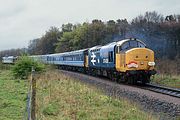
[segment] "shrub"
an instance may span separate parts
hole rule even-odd
[[[180,73],[180,59],[176,58],[178,59],[173,60],[167,59],[160,59],[156,60],[157,65],[156,63],[156,69],[158,72],[160,74],[171,75],[169,76],[174,75],[179,75]]]
[[[12,68],[13,75],[17,78],[24,79],[26,79],[30,74],[32,70],[32,67],[34,67],[35,71],[39,72],[44,70],[45,68],[44,64],[40,63],[42,62],[36,61],[35,61],[31,58],[27,56],[21,56],[16,62],[14,66]]]

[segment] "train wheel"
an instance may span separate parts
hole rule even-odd
[[[144,75],[144,83],[143,84],[149,83],[150,81],[150,76],[148,75]]]
[[[137,81],[134,76],[130,76],[129,78],[128,76],[127,83],[130,84],[134,84],[132,85],[137,84]]]
[[[129,84],[133,84],[133,79],[134,78],[130,77],[127,79],[127,83]]]

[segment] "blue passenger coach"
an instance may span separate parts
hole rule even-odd
[[[85,67],[85,64],[87,60],[85,60],[88,49],[84,49],[80,50],[74,51],[62,53],[53,54],[41,55],[30,56],[32,57],[30,58],[33,58],[35,60],[39,60],[44,63],[51,64],[53,64],[61,66],[70,66],[81,67]]]

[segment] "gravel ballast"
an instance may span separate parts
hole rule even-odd
[[[101,78],[94,77],[79,73],[66,71],[61,70],[61,72],[68,75],[81,81],[98,87],[98,88],[103,90],[107,95],[112,96],[119,98],[126,98],[133,102],[134,102],[141,106],[146,111],[151,112],[155,115],[158,115],[160,118],[160,120],[173,120],[180,119],[180,99],[170,96],[154,92],[136,87],[131,86],[127,85],[119,84],[111,81],[105,80]]]

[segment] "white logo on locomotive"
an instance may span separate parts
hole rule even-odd
[[[96,61],[96,59],[95,61],[96,56],[93,51],[91,57],[92,58],[91,61],[94,66]]]

